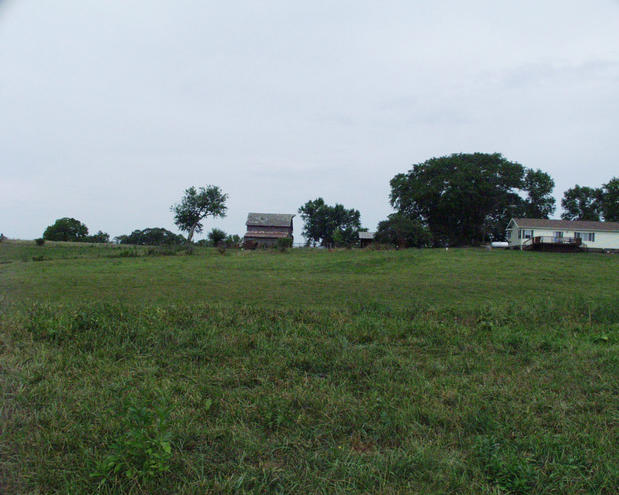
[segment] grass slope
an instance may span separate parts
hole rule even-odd
[[[145,248],[125,257],[111,248],[55,245],[35,246],[0,243],[0,378],[1,390],[0,493],[26,493],[614,493],[619,482],[617,446],[619,299],[619,259],[613,256],[544,254],[475,250],[342,251],[236,252],[222,256],[214,250],[201,250],[192,256],[148,256]]]

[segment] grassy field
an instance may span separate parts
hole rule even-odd
[[[282,493],[481,494],[523,493],[615,494],[619,485],[619,260],[617,256],[466,250],[347,251],[293,250],[286,253],[195,250],[193,255],[127,248],[56,244],[12,243],[0,242],[0,493]]]

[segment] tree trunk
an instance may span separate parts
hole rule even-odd
[[[189,244],[191,244],[194,234],[196,227],[195,225],[191,227],[189,231],[187,240]]]

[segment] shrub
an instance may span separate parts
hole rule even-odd
[[[249,240],[245,240],[245,241],[242,248],[250,250],[254,250],[257,248],[258,244],[256,241]]]
[[[105,233],[100,230],[96,233],[97,234],[87,236],[84,240],[85,242],[96,243],[108,243],[110,239],[110,238],[109,234]]]
[[[208,238],[212,246],[216,247],[218,246],[226,239],[227,235],[223,230],[215,228],[214,227],[208,235]]]
[[[290,238],[281,238],[277,240],[276,246],[280,252],[285,252],[287,249],[292,247],[292,239]]]
[[[40,246],[44,245],[45,241],[45,239],[43,238],[39,238],[35,239],[36,246]]]

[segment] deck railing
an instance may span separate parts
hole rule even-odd
[[[583,245],[582,238],[572,237],[565,237],[543,236],[537,236],[525,239],[522,243],[520,248],[534,247],[532,246],[551,245],[558,246],[575,247]]]
[[[533,244],[554,244],[577,245],[582,245],[582,239],[575,237],[565,237],[543,236],[537,236],[533,238]]]

